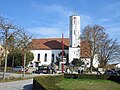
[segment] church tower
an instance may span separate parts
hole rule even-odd
[[[73,16],[70,16],[70,23],[69,28],[70,32],[69,30],[70,34],[69,32],[70,36],[69,34],[70,38],[69,36],[70,40],[70,47],[80,47],[80,16],[75,15],[71,15]]]
[[[70,41],[69,50],[69,62],[70,62],[75,59],[79,59],[80,57],[80,16],[76,15],[73,15],[69,17],[70,22],[69,27],[69,37]]]

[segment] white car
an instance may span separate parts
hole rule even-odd
[[[17,66],[13,68],[13,71],[18,72],[23,72],[24,68],[21,66]],[[28,69],[25,69],[25,73],[27,70]]]

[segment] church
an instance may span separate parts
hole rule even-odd
[[[29,64],[32,65],[34,67],[36,67],[42,65],[49,65],[53,62],[54,63],[57,61],[58,57],[61,57],[60,54],[63,50],[66,56],[61,62],[60,60],[60,64],[65,64],[67,60],[70,64],[74,59],[81,59],[87,67],[90,67],[90,53],[91,55],[90,43],[86,41],[81,41],[80,38],[81,31],[80,28],[80,16],[76,15],[73,15],[69,17],[69,38],[63,38],[65,37],[59,38],[44,38],[36,39],[32,39],[32,47],[30,51],[34,54],[34,58],[32,62]],[[98,67],[97,55],[95,55],[93,62],[94,67]]]

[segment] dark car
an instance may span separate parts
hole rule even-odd
[[[106,74],[111,75],[119,75],[117,71],[116,73],[116,71],[111,69],[112,70],[108,70],[104,73]]]
[[[38,67],[35,72],[36,73],[41,74],[39,73],[50,74],[50,68],[47,66],[38,66]]]

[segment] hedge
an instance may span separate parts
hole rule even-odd
[[[101,75],[89,74],[64,74],[64,77],[67,78],[80,79],[106,79],[106,80],[111,76],[109,75]]]
[[[68,78],[79,79],[97,79],[110,80],[116,82],[120,84],[120,74],[119,76],[113,75],[104,75],[106,74],[101,75],[89,74],[64,74],[64,78]]]
[[[60,88],[56,86],[58,85],[55,85],[59,82],[64,79],[64,75],[46,75],[42,76],[38,76],[33,79],[33,90],[59,90]]]

